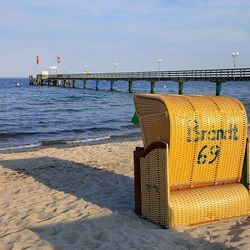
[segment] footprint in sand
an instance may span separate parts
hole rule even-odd
[[[19,220],[14,224],[18,227],[22,227],[20,228],[25,227],[29,224],[29,221],[27,220]]]
[[[38,219],[41,221],[45,221],[53,218],[55,215],[53,212],[49,212],[49,213],[44,212],[42,213],[38,216]]]

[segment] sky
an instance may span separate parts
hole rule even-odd
[[[12,77],[27,76],[55,65],[57,54],[61,59],[59,71],[69,73],[82,73],[86,64],[89,71],[96,72],[113,72],[113,62],[117,63],[116,71],[145,71],[158,69],[157,59],[161,58],[161,70],[201,69],[218,68],[233,68],[233,61],[232,52],[238,51],[240,55],[236,59],[236,67],[250,67],[250,0],[244,0],[0,0],[0,76],[8,76]],[[35,65],[37,54],[41,60],[39,65]]]

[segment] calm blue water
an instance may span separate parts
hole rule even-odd
[[[21,148],[55,144],[89,143],[93,141],[105,141],[117,138],[123,139],[139,137],[139,129],[131,123],[131,119],[134,113],[134,107],[132,98],[132,94],[127,93],[127,83],[122,81],[115,84],[115,88],[120,92],[102,91],[109,89],[110,85],[106,81],[100,82],[101,91],[89,90],[82,90],[82,82],[77,82],[77,88],[65,88],[30,86],[27,79],[0,79],[0,150],[11,148]],[[250,82],[243,82],[239,83],[227,83],[223,85],[223,94],[238,97],[244,104],[248,112],[248,120],[250,112]],[[211,83],[190,82],[185,84],[185,92],[192,94],[203,94],[214,95],[215,91],[215,85]],[[171,82],[161,82],[156,85],[156,91],[164,93],[176,93],[178,88],[178,84]],[[147,82],[134,82],[133,89],[138,92],[149,92],[151,85]],[[94,89],[95,83],[89,82],[88,87]],[[20,85],[17,88],[16,84],[18,81]]]

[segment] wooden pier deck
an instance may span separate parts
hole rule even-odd
[[[216,95],[220,95],[222,90],[222,83],[230,81],[250,81],[250,68],[231,68],[229,69],[217,69],[195,70],[162,71],[129,72],[98,73],[89,73],[89,72],[77,74],[54,74],[44,75],[38,74],[35,79],[30,75],[30,84],[41,85],[48,85],[59,86],[58,82],[59,80],[63,82],[62,86],[66,87],[68,82],[70,86],[75,87],[75,81],[79,80],[83,81],[83,88],[87,88],[87,84],[88,80],[96,80],[96,90],[99,90],[99,81],[105,80],[110,82],[110,90],[113,91],[114,89],[114,81],[128,81],[128,92],[131,93],[133,92],[133,81],[143,80],[144,81],[149,81],[151,84],[151,93],[155,93],[155,85],[157,81],[173,81],[179,83],[179,94],[184,94],[184,83],[188,81],[201,81],[214,82],[216,85]]]

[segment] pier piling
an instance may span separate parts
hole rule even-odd
[[[114,91],[114,80],[111,80],[110,83],[110,90],[113,91]]]
[[[131,93],[133,92],[133,88],[132,90],[133,86],[133,82],[134,81],[130,80],[128,82],[128,92]]]
[[[155,94],[155,80],[151,80],[151,94]]]
[[[179,95],[183,95],[184,93],[184,82],[182,81],[183,82],[179,82]]]
[[[218,81],[216,81],[216,96],[220,96],[222,92],[222,82]]]
[[[96,90],[97,92],[100,88],[99,82],[100,81],[96,80]]]
[[[53,82],[53,86],[58,86],[58,80],[54,80]]]
[[[87,87],[87,79],[84,79],[83,82],[83,89],[86,89]]]

